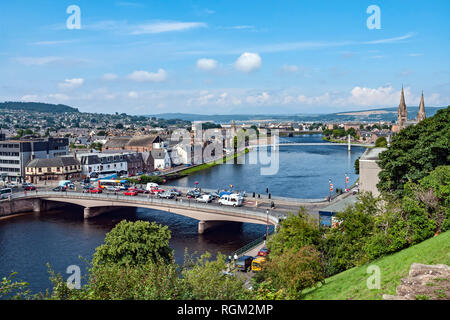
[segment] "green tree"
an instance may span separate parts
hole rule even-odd
[[[287,217],[280,222],[280,229],[268,240],[267,245],[271,252],[271,254],[278,255],[288,249],[293,249],[298,250],[302,247],[308,245],[315,245],[319,243],[320,233],[317,222],[313,220],[304,207],[302,207],[296,215],[288,213]]]
[[[122,266],[134,266],[151,262],[155,262],[161,259],[167,262],[173,260],[173,250],[169,248],[170,231],[167,226],[162,226],[152,222],[142,221],[130,222],[123,220],[118,224],[106,235],[104,243],[96,249],[93,258],[93,267],[104,264],[116,264]]]
[[[276,292],[281,291],[286,299],[301,299],[303,289],[314,287],[318,283],[324,281],[324,273],[320,253],[312,246],[304,246],[298,250],[291,248],[276,256],[272,256],[264,265],[263,273],[266,281],[271,285],[268,286],[274,288],[269,291]],[[259,293],[261,290],[257,290]]]
[[[211,260],[211,253],[205,253],[198,258],[194,263],[188,263],[182,272],[183,285],[186,299],[201,300],[225,300],[250,299],[250,293],[245,286],[245,278],[239,274],[232,276],[223,274],[223,271],[227,269],[226,258],[223,254],[218,254],[216,260]]]
[[[387,139],[384,137],[381,137],[377,138],[377,139],[375,143],[375,147],[387,147]]]
[[[445,109],[440,110],[432,117],[426,119],[414,126],[409,126],[398,133],[393,137],[390,148],[380,154],[380,159],[379,164],[382,170],[379,174],[379,178],[378,189],[387,194],[392,194],[400,198],[404,195],[404,185],[409,181],[416,183],[423,178],[436,167],[450,164],[450,106]]]

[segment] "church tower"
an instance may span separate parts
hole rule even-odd
[[[407,107],[405,101],[403,86],[402,87],[400,103],[398,109],[398,119],[397,123],[399,127],[400,130],[406,127],[407,117]]]
[[[426,118],[425,108],[424,101],[423,90],[422,93],[421,100],[420,102],[419,109],[416,120],[417,120],[417,124],[418,123],[422,121]]]

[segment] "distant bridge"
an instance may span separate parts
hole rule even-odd
[[[260,209],[255,208],[222,206],[211,203],[207,204],[199,203],[184,199],[165,199],[155,198],[148,195],[140,196],[127,196],[108,193],[96,194],[76,192],[65,192],[39,191],[38,193],[30,192],[26,195],[22,194],[14,194],[12,201],[23,199],[33,199],[33,212],[46,211],[46,203],[51,202],[68,203],[78,205],[84,207],[84,218],[87,219],[109,211],[113,208],[128,207],[134,207],[154,209],[168,212],[188,217],[199,220],[198,231],[201,234],[207,230],[224,222],[242,222],[260,224],[268,224],[276,226],[279,222],[283,215],[269,210],[268,214]]]
[[[258,147],[277,146],[275,147],[284,146],[341,146],[348,147],[348,143],[338,143],[326,142],[322,143],[318,142],[320,143],[286,143],[272,144],[254,145],[250,145],[254,147]],[[352,143],[349,145],[359,147],[372,147],[375,145],[371,145],[359,143]]]

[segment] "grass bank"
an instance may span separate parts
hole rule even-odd
[[[226,156],[221,159],[223,160],[218,160],[203,164],[183,170],[182,170],[176,173],[181,176],[186,176],[193,173],[203,170],[208,169],[217,165],[219,165],[227,162],[237,158],[249,152],[248,148],[245,149],[245,150],[239,153],[236,153],[230,156]]]
[[[326,279],[326,283],[318,288],[305,290],[304,295],[304,299],[309,300],[377,300],[382,299],[382,294],[395,294],[396,288],[400,283],[401,278],[407,277],[410,267],[412,263],[433,264],[445,264],[450,265],[450,230],[437,236],[411,247],[391,255],[380,258],[368,264],[358,267],[353,268]],[[375,265],[380,268],[381,280],[381,289],[368,289],[366,283],[370,274],[366,273],[368,265]]]

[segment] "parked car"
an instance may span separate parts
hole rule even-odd
[[[210,195],[211,195],[213,199],[220,199],[220,195],[216,192],[211,192]]]
[[[151,193],[149,194],[154,194],[158,195],[157,194],[165,192],[167,190],[156,188],[151,189],[149,192]]]
[[[235,263],[235,265],[238,270],[246,272],[251,268],[252,262],[254,258],[250,256],[240,256]]]
[[[195,199],[197,202],[201,202],[208,203],[212,201],[212,196],[208,194],[203,194],[205,195],[201,195]]]
[[[164,192],[159,193],[156,195],[160,198],[162,198],[171,199],[175,197],[175,196],[172,192],[168,191],[164,191]]]
[[[87,191],[90,193],[102,193],[102,188],[96,187],[92,188],[91,188]]]
[[[94,186],[90,184],[84,184],[83,187],[83,192],[87,191],[92,188],[94,188]]]
[[[253,272],[257,272],[262,270],[262,266],[266,261],[266,257],[260,256],[258,256],[253,260],[251,265],[251,269]]]
[[[11,183],[7,183],[5,187],[8,188],[13,189],[18,188],[18,185],[16,184]]]
[[[181,196],[182,194],[183,193],[179,190],[174,188],[167,190],[170,192],[175,196]]]
[[[186,193],[187,198],[196,198],[200,196],[202,194],[199,191],[195,190],[191,190]]]
[[[25,192],[26,191],[29,191],[36,190],[36,187],[32,184],[28,184],[28,185],[24,187]]]
[[[159,185],[156,183],[147,183],[146,188],[147,191],[151,192],[152,189],[159,188]]]
[[[59,192],[64,192],[68,189],[64,186],[58,186],[54,188],[53,187],[52,191]]]
[[[128,188],[128,191],[134,191],[138,193],[147,193],[149,192],[145,190],[140,188],[135,187],[132,187]]]
[[[257,256],[263,256],[263,257],[267,256],[270,252],[270,250],[264,247],[262,248],[258,251]]]
[[[26,182],[24,183],[22,183],[22,188],[24,188],[28,186],[29,185],[31,184]]]
[[[128,190],[122,193],[127,196],[137,196],[138,194],[139,193],[133,190]]]
[[[229,194],[231,195],[223,194],[219,200],[219,204],[222,205],[226,205],[235,207],[238,206],[242,206],[243,202],[243,198],[240,195],[236,194]]]

